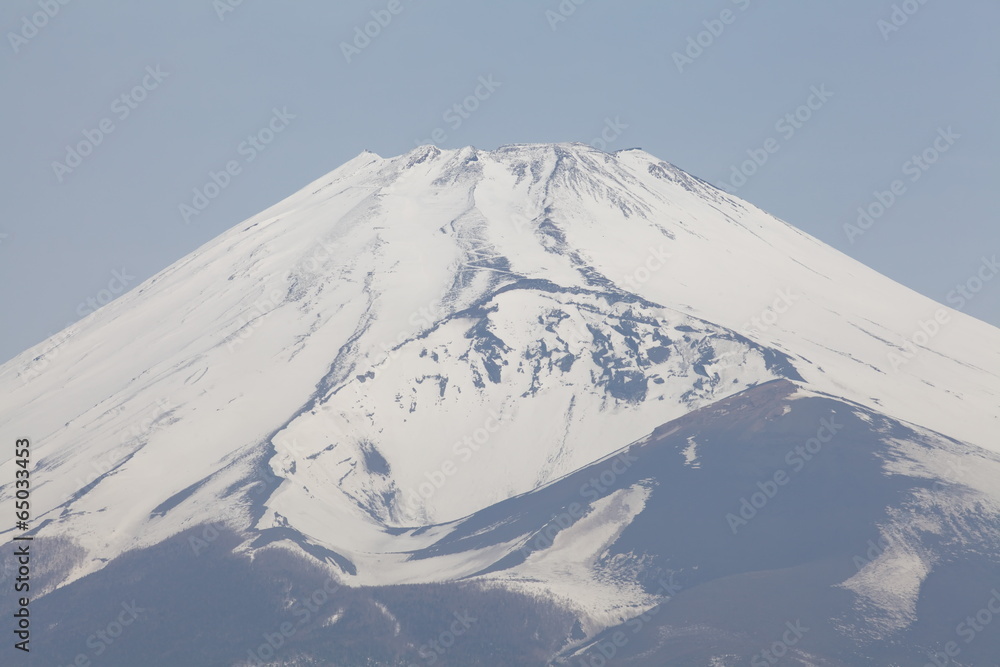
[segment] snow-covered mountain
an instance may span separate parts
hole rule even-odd
[[[304,555],[350,588],[472,580],[556,602],[576,623],[557,650],[569,655],[672,597],[652,584],[653,569],[682,578],[695,618],[725,597],[722,579],[801,566],[795,576],[838,599],[818,613],[831,626],[810,665],[850,647],[895,642],[921,624],[921,587],[952,564],[964,584],[998,575],[1000,331],[910,291],[768,214],[638,149],[606,154],[580,143],[444,151],[426,146],[389,160],[367,152],[199,249],[116,301],[0,367],[0,431],[32,439],[35,461],[33,502],[38,539],[57,539],[63,563],[45,581],[54,601],[107,579],[123,559],[187,540],[194,557],[213,544],[256,560],[278,548]],[[756,520],[743,540],[728,518],[781,464],[791,442],[815,439],[824,410],[844,417],[852,446],[805,471],[823,479],[811,491],[784,491],[771,518]],[[896,540],[863,567],[829,565],[861,537]],[[747,629],[720,622],[736,638],[695,664],[743,665]],[[708,623],[662,625],[658,637],[703,645]],[[804,527],[826,521],[845,528],[840,548]],[[0,463],[0,503],[13,497],[14,461]],[[687,530],[695,546],[656,535],[659,524]],[[786,519],[811,547],[774,539]],[[634,467],[620,456],[630,451],[654,452],[651,464]],[[976,463],[956,483],[955,461]],[[544,537],[554,517],[567,517],[554,536]],[[588,470],[598,475],[588,494],[580,490]],[[857,503],[834,492],[857,485]],[[815,573],[794,558],[827,563]],[[734,406],[761,411],[748,421]]]

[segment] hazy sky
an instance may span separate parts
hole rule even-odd
[[[443,147],[493,148],[506,143],[584,141],[610,151],[637,146],[730,190],[915,290],[942,301],[1000,249],[997,156],[1000,152],[1000,51],[996,38],[1000,7],[995,0],[936,1],[844,0],[719,0],[688,2],[382,0],[345,2],[238,0],[175,0],[159,3],[89,0],[7,0],[0,5],[3,152],[0,170],[5,213],[0,221],[0,361],[56,333],[112,294],[135,286],[207,241],[367,149],[391,157],[434,139]],[[1000,326],[999,276],[962,305],[965,312]],[[229,162],[235,173],[214,189],[209,172],[223,172]],[[860,206],[882,214],[854,230]]]

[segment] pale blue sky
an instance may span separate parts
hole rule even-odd
[[[0,236],[0,359],[8,359],[88,312],[87,300],[137,284],[221,232],[283,198],[367,148],[387,157],[407,151],[441,127],[443,147],[475,146],[487,149],[520,142],[593,141],[611,120],[625,126],[606,150],[638,146],[719,186],[732,181],[732,168],[768,146],[775,151],[736,193],[912,288],[939,300],[976,273],[984,256],[1000,252],[997,155],[1000,151],[1000,50],[995,39],[1000,7],[994,0],[897,3],[919,9],[891,33],[877,22],[892,19],[894,1],[884,0],[713,0],[707,3],[563,1],[564,21],[557,0],[485,2],[416,0],[345,2],[244,0],[219,16],[234,0],[177,0],[162,4],[103,0],[8,0],[0,6],[3,151],[0,168],[4,205]],[[898,178],[906,189],[875,224],[851,243],[843,227]],[[240,171],[187,226],[178,208],[232,159]],[[970,314],[1000,325],[1000,276],[963,307]],[[340,46],[372,19],[372,10],[392,19],[349,63]],[[948,128],[957,136],[927,171],[904,165]],[[66,160],[66,145],[86,141],[84,131],[103,139],[71,172],[52,165]],[[295,117],[274,120],[275,138],[260,151],[241,142],[271,124],[275,107]],[[675,54],[706,30],[705,21],[720,35],[702,34],[703,51],[680,68]],[[478,90],[484,100],[465,118],[447,110]],[[777,122],[810,101],[806,122]],[[824,88],[833,95],[824,101],[810,91]]]

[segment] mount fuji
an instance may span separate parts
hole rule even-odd
[[[869,269],[794,227],[640,149],[604,153],[581,143],[447,150],[424,146],[392,159],[367,152],[218,237],[118,299],[0,367],[0,432],[31,441],[34,655],[48,664],[195,665],[815,665],[995,665],[1000,655],[1000,527],[1000,330],[930,300]],[[14,503],[13,447],[0,465],[0,503]],[[107,633],[130,603],[135,621]],[[0,535],[11,552],[15,530]]]

